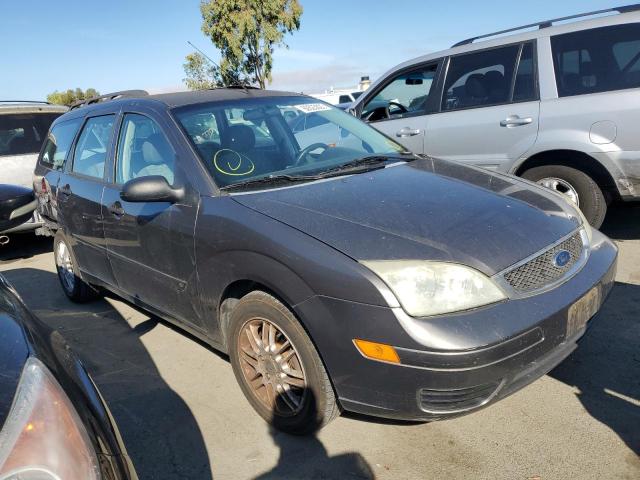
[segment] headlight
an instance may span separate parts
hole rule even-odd
[[[362,263],[379,276],[392,290],[405,311],[412,316],[428,316],[466,310],[500,301],[507,298],[497,285],[489,278],[476,270],[462,265],[450,263],[422,261],[398,260],[400,261],[367,261]]]
[[[11,410],[0,435],[0,480],[50,480],[69,479],[96,480],[100,478],[97,458],[84,426],[67,396],[49,371],[38,359],[31,357],[26,361]]]

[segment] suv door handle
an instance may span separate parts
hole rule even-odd
[[[113,215],[118,218],[122,217],[125,213],[124,209],[119,201],[116,201],[108,207],[109,212]]]
[[[522,126],[530,124],[534,121],[532,117],[527,117],[521,118],[517,115],[512,115],[506,118],[500,122],[500,126],[509,128],[511,127]]]
[[[395,133],[396,137],[403,138],[418,135],[421,133],[421,129],[412,129],[409,127],[405,127]]]

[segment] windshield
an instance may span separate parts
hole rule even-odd
[[[39,153],[50,126],[51,124],[61,113],[17,113],[0,115],[0,156],[20,155],[27,154]]]
[[[336,108],[308,97],[273,97],[194,105],[175,109],[174,114],[195,146],[202,160],[218,186],[223,187],[255,179],[280,175],[297,176],[315,175],[365,157],[387,155],[399,155],[405,149],[354,117]]]

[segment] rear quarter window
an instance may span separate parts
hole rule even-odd
[[[592,29],[555,36],[551,38],[553,57],[558,95],[562,97],[634,88],[640,87],[640,24],[634,23]]]
[[[62,113],[12,113],[8,114],[0,114],[0,156],[21,155],[39,153],[50,126],[53,122]]]
[[[51,130],[48,136],[39,161],[40,164],[50,169],[61,170],[63,166],[68,153],[74,138],[83,119],[79,118],[56,124]]]

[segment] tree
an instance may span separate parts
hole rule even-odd
[[[221,68],[211,62],[201,53],[195,52],[186,56],[186,61],[183,66],[186,76],[184,81],[188,88],[192,90],[207,89],[228,85],[235,85],[245,83],[240,72],[236,69],[229,69],[222,71]]]
[[[89,88],[85,91],[77,87],[75,90],[69,89],[64,92],[58,92],[57,90],[47,95],[47,101],[54,104],[64,105],[69,106],[77,101],[95,97],[100,95],[98,91],[92,88]]]
[[[202,0],[200,8],[203,19],[202,30],[221,52],[220,72],[223,79],[230,78],[246,79],[264,89],[271,80],[274,46],[287,46],[283,39],[285,35],[299,29],[302,10],[298,0]]]

